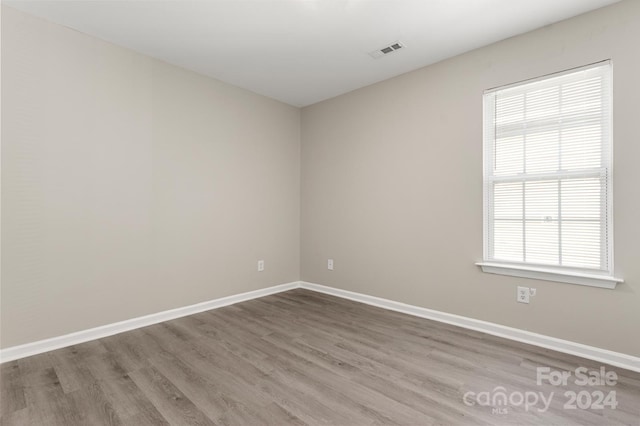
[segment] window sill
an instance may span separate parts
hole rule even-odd
[[[610,289],[614,289],[618,283],[623,282],[622,279],[607,275],[592,274],[568,271],[559,271],[554,269],[488,262],[477,262],[476,265],[481,267],[483,272],[504,275],[543,280],[568,283]]]

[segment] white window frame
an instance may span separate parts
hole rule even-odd
[[[489,111],[495,104],[495,94],[500,91],[593,68],[607,66],[610,78],[612,73],[610,60],[585,66],[485,91],[483,98],[483,136],[483,201],[484,205],[483,218],[483,240],[484,244],[483,261],[475,264],[481,267],[483,272],[520,277],[599,287],[613,289],[622,280],[613,276],[613,195],[612,173],[613,159],[611,131],[612,123],[611,101],[609,104],[608,118],[609,122],[609,136],[605,163],[602,168],[607,175],[607,195],[605,216],[607,221],[606,226],[608,232],[603,237],[608,239],[606,245],[608,251],[604,268],[600,270],[541,265],[531,263],[496,260],[491,259],[490,255],[491,249],[490,245],[491,231],[489,222],[490,206],[493,201],[490,188],[496,178],[493,174],[491,158],[487,158],[489,152],[493,152],[488,145],[494,143],[494,132],[493,119],[489,120],[494,114],[493,110]],[[612,95],[612,79],[608,78],[608,91],[609,100]]]

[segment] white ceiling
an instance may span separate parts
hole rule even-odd
[[[434,63],[443,59],[613,3],[619,0],[200,0],[58,1],[4,0],[4,4],[111,42],[296,106],[305,106]],[[407,48],[374,60],[368,53],[398,40],[405,44]]]

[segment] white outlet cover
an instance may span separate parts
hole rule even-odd
[[[517,289],[517,299],[516,297],[517,302],[522,303],[529,303],[530,289],[527,287],[518,286]]]

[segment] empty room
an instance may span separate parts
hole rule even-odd
[[[1,156],[0,425],[345,425],[640,425],[640,0],[3,0],[0,9]]]

